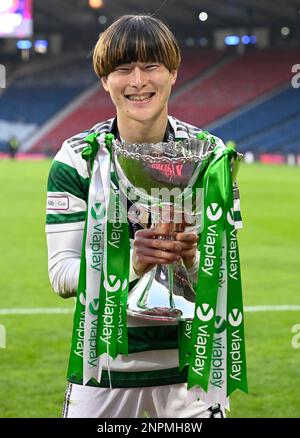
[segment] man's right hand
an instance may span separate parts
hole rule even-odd
[[[170,232],[170,224],[162,224],[154,228],[140,230],[135,233],[134,244],[133,259],[132,261],[134,270],[137,275],[141,276],[153,268],[156,264],[170,264],[181,259],[180,254],[183,248],[182,243],[178,241],[168,239],[176,237],[176,233]],[[161,239],[157,238],[161,236]]]

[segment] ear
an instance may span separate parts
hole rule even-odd
[[[101,80],[102,85],[105,91],[108,92],[109,92],[108,86],[107,83],[107,77],[102,77]]]
[[[172,83],[172,87],[175,83],[177,78],[177,70],[173,70],[171,71]]]

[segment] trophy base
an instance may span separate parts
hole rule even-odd
[[[164,307],[157,307],[151,309],[134,311],[134,310],[127,309],[127,314],[134,317],[143,319],[161,321],[176,321],[180,319],[182,315],[181,311],[177,309],[172,309]]]
[[[190,288],[185,295],[184,290],[175,287],[172,296],[169,291],[167,273],[164,265],[157,265],[154,269],[143,276],[129,294],[127,308],[127,314],[134,317],[144,319],[156,321],[164,321],[175,322],[179,320],[192,320],[194,316],[195,303],[194,302],[194,292],[191,296]]]

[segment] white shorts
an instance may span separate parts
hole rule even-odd
[[[159,386],[154,387],[132,388],[100,388],[69,383],[67,387],[62,417],[65,418],[223,418],[225,415],[224,411],[218,404],[208,409],[204,409],[204,403],[199,400],[187,402],[187,387],[185,383]]]

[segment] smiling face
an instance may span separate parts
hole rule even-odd
[[[117,110],[117,117],[120,122],[124,122],[132,120],[140,122],[153,121],[159,117],[167,117],[168,107],[168,101],[171,91],[172,86],[175,82],[177,74],[176,69],[170,72],[163,64],[154,62],[133,62],[119,65],[108,76],[101,79],[104,89],[109,92],[112,100]]]
[[[180,50],[174,36],[168,27],[160,20],[148,15],[127,15],[121,17],[106,29],[101,35],[95,47],[93,55],[93,66],[105,89],[109,93],[117,111],[117,124],[121,137],[129,142],[155,142],[162,141],[167,124],[168,101],[172,86],[176,79],[177,71],[181,61]]]

